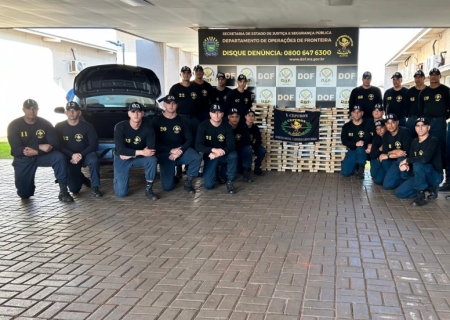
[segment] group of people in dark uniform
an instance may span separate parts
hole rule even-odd
[[[260,129],[255,123],[255,112],[252,108],[253,96],[246,88],[247,82],[246,76],[241,74],[237,79],[237,89],[231,89],[225,86],[226,81],[225,74],[218,72],[217,77],[218,84],[215,88],[203,80],[203,67],[199,65],[194,67],[195,79],[191,81],[191,69],[185,65],[181,70],[181,82],[172,86],[168,95],[159,100],[164,105],[164,112],[151,120],[145,116],[145,107],[137,101],[127,105],[129,119],[116,124],[114,131],[114,192],[119,197],[125,197],[129,192],[129,176],[131,167],[144,167],[146,181],[145,196],[153,201],[159,198],[152,190],[158,163],[160,168],[160,178],[163,190],[170,191],[181,178],[183,164],[186,175],[183,188],[190,193],[195,193],[192,180],[199,175],[202,160],[204,161],[203,172],[204,185],[206,189],[213,189],[217,183],[226,184],[227,192],[231,194],[236,192],[233,183],[238,173],[242,173],[243,181],[252,182],[250,172],[255,154],[254,174],[263,176],[261,166],[266,151],[262,144]],[[54,127],[46,120],[37,116],[39,107],[35,100],[29,99],[23,103],[24,116],[14,120],[8,125],[8,138],[11,148],[17,193],[24,200],[34,195],[35,187],[34,180],[37,167],[53,167],[56,180],[60,187],[59,200],[65,202],[72,202],[73,198],[70,192],[78,194],[83,184],[92,188],[93,197],[101,197],[99,161],[97,157],[98,139],[94,127],[83,120],[80,105],[74,101],[68,101],[65,112],[68,120],[59,123]],[[90,173],[90,180],[81,171],[82,166],[88,166]]]
[[[434,68],[429,72],[430,86],[425,86],[425,73],[421,69],[414,73],[415,86],[408,89],[402,87],[402,75],[396,71],[392,76],[393,87],[385,91],[383,98],[378,88],[371,86],[371,72],[364,72],[362,80],[364,84],[352,90],[349,102],[350,121],[343,126],[341,134],[341,141],[348,149],[341,165],[341,174],[348,177],[355,173],[357,178],[364,179],[366,161],[370,160],[370,172],[374,182],[387,190],[394,190],[398,198],[414,198],[412,206],[424,206],[428,199],[436,199],[439,191],[450,191],[450,129],[445,121],[450,118],[450,88],[440,83],[440,69]],[[443,179],[443,170],[445,169],[445,182],[439,187]]]

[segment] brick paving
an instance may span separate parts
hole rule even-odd
[[[181,182],[173,192],[163,192],[157,179],[155,190],[161,198],[155,202],[145,199],[143,173],[139,170],[133,170],[130,196],[120,199],[112,191],[112,167],[102,168],[102,190],[106,195],[99,199],[91,198],[90,190],[83,188],[72,204],[60,203],[57,198],[58,188],[54,183],[51,169],[39,168],[36,177],[37,192],[31,200],[23,201],[16,196],[11,162],[3,159],[0,163],[2,182],[0,186],[0,319],[249,319],[283,320],[344,319],[390,319],[427,320],[450,319],[450,202],[442,196],[420,209],[411,207],[408,201],[399,201],[392,193],[374,185],[368,176],[362,181],[351,178],[342,178],[339,174],[272,172],[250,184],[236,182],[238,194],[228,195],[223,185],[209,192],[203,188],[201,179],[196,180],[197,195],[188,195],[182,188]]]

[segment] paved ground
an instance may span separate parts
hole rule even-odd
[[[155,202],[144,199],[144,184],[140,170],[133,171],[131,196],[121,200],[113,195],[111,170],[107,168],[102,171],[104,198],[92,199],[89,190],[83,189],[73,204],[60,203],[57,199],[58,186],[52,183],[52,170],[38,169],[36,196],[25,202],[17,198],[13,184],[13,172],[9,161],[0,161],[0,208],[0,319],[281,319],[396,319],[427,320],[450,319],[450,202],[442,196],[421,209],[411,207],[408,201],[400,201],[390,192],[373,185],[367,176],[364,182],[334,174],[318,173],[269,173],[252,184],[236,183],[239,193],[232,195],[226,194],[224,185],[212,191],[205,191],[197,179],[198,192],[194,197],[185,193],[181,184],[172,192],[163,192],[158,181],[156,190],[161,199]]]

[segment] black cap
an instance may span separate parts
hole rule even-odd
[[[371,72],[367,71],[365,72],[364,73],[362,77],[364,79],[366,78],[371,79],[372,77],[372,76]]]
[[[210,112],[223,112],[223,110],[219,104],[212,104],[210,107]]]
[[[222,72],[218,72],[216,76],[216,78],[222,77],[225,78],[225,74]]]
[[[256,115],[255,111],[251,109],[249,109],[246,111],[246,115],[250,114],[251,113],[255,115]]]
[[[384,128],[385,124],[385,121],[383,120],[378,120],[376,121],[375,122],[375,127],[379,126],[383,126]]]
[[[181,69],[181,73],[186,72],[191,72],[191,71],[190,67],[186,66],[183,66]]]
[[[391,79],[396,78],[402,78],[402,74],[400,72],[396,72],[392,75]]]
[[[33,107],[38,108],[38,105],[36,101],[32,99],[29,99],[25,100],[23,104],[23,108],[29,108]]]
[[[237,80],[240,81],[244,80],[247,81],[247,77],[243,74],[241,74],[239,75]]]
[[[422,122],[425,125],[430,125],[430,123],[428,119],[423,117],[419,117],[415,122],[416,125],[418,122]]]
[[[239,114],[238,110],[235,108],[231,108],[228,113],[228,115],[237,114]]]
[[[357,105],[354,105],[351,109],[350,107],[351,111],[360,110],[358,111],[363,111],[361,106]]]
[[[374,105],[373,110],[385,111],[384,110],[384,106],[381,104],[378,103]]]
[[[414,77],[418,76],[425,77],[425,75],[423,71],[422,70],[418,70],[414,73]]]
[[[398,119],[396,115],[394,114],[388,114],[386,117],[386,121],[391,120],[398,121]]]
[[[158,102],[162,102],[169,103],[173,102],[177,103],[177,102],[176,98],[172,95],[167,95],[162,98],[158,100]]]
[[[134,102],[130,103],[129,107],[129,111],[143,111],[144,109],[143,105],[138,102]]]
[[[203,67],[200,65],[196,65],[196,67],[195,65],[193,69],[194,71],[194,72],[198,70],[199,70],[203,71]]]
[[[430,70],[429,75],[432,75],[434,73],[438,75],[442,74],[441,73],[439,69],[435,68],[434,68]]]
[[[74,101],[71,101],[66,104],[66,110],[73,109],[77,111],[81,110],[81,109],[78,103]]]

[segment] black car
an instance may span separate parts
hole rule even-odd
[[[83,70],[75,77],[74,86],[75,101],[79,102],[82,112],[82,118],[93,125],[98,135],[99,140],[99,144],[97,153],[101,164],[112,163],[113,159],[112,151],[114,148],[114,127],[119,122],[128,119],[128,107],[130,103],[137,101],[144,105],[146,111],[144,121],[152,121],[150,119],[163,112],[156,99],[161,95],[160,81],[156,75],[152,70],[141,67],[114,64],[89,67]],[[56,108],[54,112],[63,113],[64,108]]]

